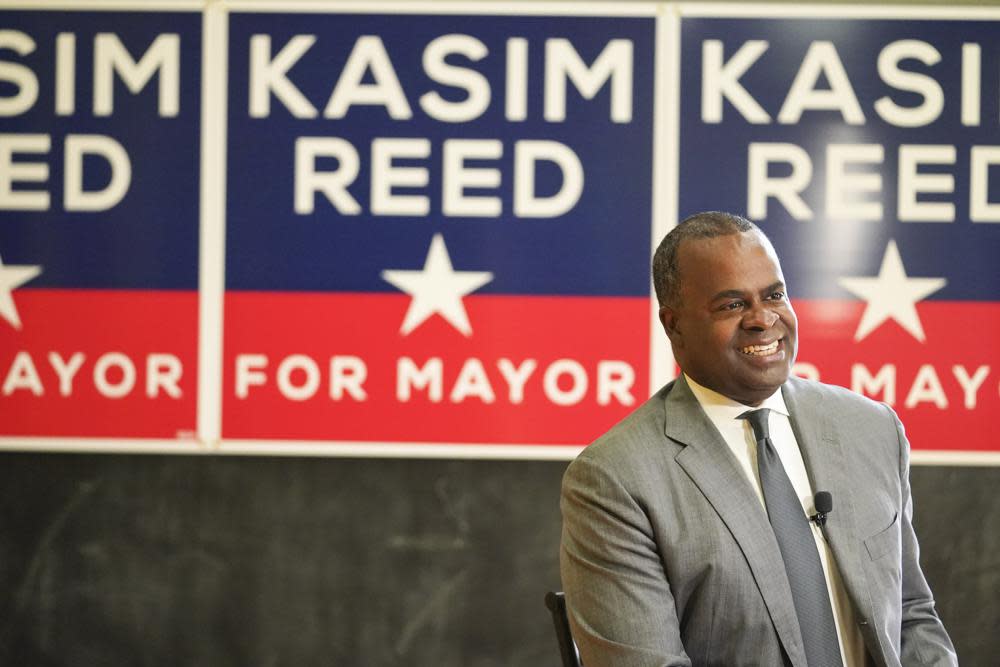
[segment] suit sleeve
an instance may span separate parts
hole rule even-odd
[[[901,485],[901,543],[902,607],[900,649],[900,660],[902,665],[957,666],[958,662],[953,645],[935,610],[935,604],[932,593],[922,572],[919,562],[919,546],[912,525],[913,510],[909,478],[909,456],[910,448],[902,425],[895,413],[887,407],[895,423],[899,447],[899,469]]]
[[[563,480],[561,502],[563,525],[560,557],[561,575],[568,606],[571,628],[585,667],[616,666],[670,667],[692,665],[682,646],[674,601],[646,513],[619,480],[599,463],[588,458],[586,452],[569,467]]]

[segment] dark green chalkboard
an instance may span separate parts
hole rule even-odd
[[[555,639],[542,599],[546,590],[558,587],[558,487],[565,462],[374,460],[8,453],[0,456],[0,664],[23,666],[135,665],[164,666],[332,665],[462,667],[559,665]],[[993,490],[1000,484],[1000,468],[915,468],[913,477],[926,569],[965,665],[989,664],[1000,651],[1000,611],[994,597],[1000,588],[1000,505]]]

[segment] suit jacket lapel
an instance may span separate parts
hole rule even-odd
[[[806,665],[797,619],[779,548],[759,500],[722,437],[701,408],[682,375],[665,399],[665,435],[686,446],[676,455],[676,460],[702,492],[731,532],[744,554],[763,598],[779,638],[793,665]]]
[[[813,491],[828,490],[834,499],[834,509],[824,529],[825,536],[833,554],[842,579],[859,618],[871,618],[873,605],[861,561],[861,542],[857,533],[852,496],[851,468],[835,429],[820,405],[819,397],[814,396],[797,381],[791,378],[781,389],[789,412],[792,429],[801,450]],[[877,640],[871,632],[864,632],[869,653],[881,661]]]

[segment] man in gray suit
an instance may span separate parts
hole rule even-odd
[[[653,271],[661,321],[683,374],[590,446],[571,464],[563,480],[561,570],[573,634],[585,666],[752,665],[957,665],[953,646],[935,611],[933,598],[920,568],[908,478],[909,445],[893,410],[843,389],[789,376],[796,352],[796,320],[774,248],[758,228],[738,215],[700,213],[680,223],[663,241],[654,256]],[[794,507],[790,519],[779,518],[772,480],[776,468]],[[829,491],[835,504],[827,522],[811,521],[815,491]],[[748,406],[766,408],[762,436],[747,413]],[[793,524],[804,539],[789,547],[782,522]],[[813,562],[815,577],[798,575],[799,560]],[[768,451],[775,451],[781,462],[764,472]],[[814,645],[826,633],[826,654]]]

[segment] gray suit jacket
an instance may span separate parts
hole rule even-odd
[[[780,553],[763,508],[728,447],[682,378],[665,387],[588,448],[570,465],[563,480],[561,570],[573,632],[585,666],[750,665],[806,665],[799,628]],[[957,665],[953,646],[934,609],[934,601],[919,566],[908,479],[909,446],[893,410],[843,389],[792,378],[781,388],[814,490],[831,491],[835,505],[826,527],[826,535],[857,615],[868,653],[877,665]]]

